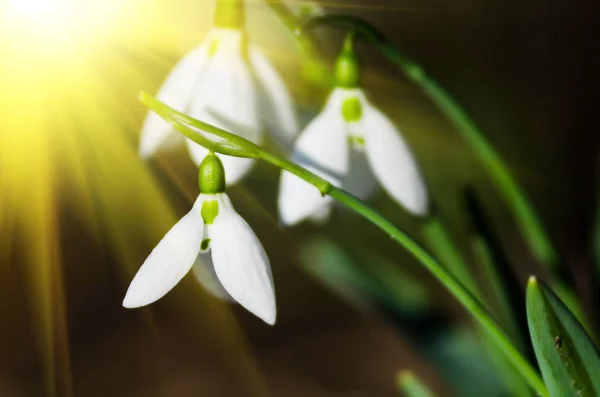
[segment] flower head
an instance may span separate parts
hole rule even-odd
[[[336,68],[337,86],[328,98],[324,109],[305,129],[296,141],[291,159],[337,186],[342,187],[361,198],[365,198],[373,192],[377,181],[392,198],[413,214],[422,215],[427,214],[428,204],[427,194],[424,181],[408,146],[393,123],[369,101],[360,86],[360,71],[357,58],[351,48],[345,46],[337,61]],[[317,189],[285,170],[282,174],[278,202],[281,221],[286,225],[294,225],[306,219],[323,222],[330,214],[331,198],[322,196]]]
[[[247,41],[243,28],[243,5],[240,1],[222,0],[217,3],[215,27],[210,30],[202,44],[188,54],[174,67],[157,94],[158,99],[177,110],[216,126],[235,131],[241,136],[255,143],[261,143],[265,126],[279,142],[288,142],[294,138],[298,129],[292,102],[288,91],[278,73],[261,51]],[[165,144],[173,131],[170,125],[154,113],[150,112],[143,126],[140,145],[140,156],[146,157],[154,153],[161,145]],[[253,163],[252,159],[221,156],[228,178],[228,185],[237,182],[249,171]],[[193,160],[199,165],[208,152],[188,139],[188,149]]]
[[[222,163],[216,155],[209,153],[201,163],[199,169],[199,179],[200,193],[191,210],[177,223],[171,229],[153,250],[139,270],[130,285],[122,305],[127,308],[134,308],[147,305],[161,298],[168,292],[194,267],[194,273],[201,283],[213,294],[223,298],[231,297],[245,308],[269,324],[275,324],[276,310],[273,281],[268,258],[262,246],[250,227],[234,209],[226,193],[224,193],[225,181]]]

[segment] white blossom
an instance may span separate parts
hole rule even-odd
[[[234,300],[267,323],[273,325],[276,319],[276,308],[273,282],[269,261],[263,248],[251,228],[234,209],[226,193],[200,194],[190,211],[177,223],[171,229],[153,250],[139,270],[130,285],[122,305],[127,308],[134,308],[150,304],[164,296],[194,267],[194,273],[199,280],[211,293],[222,298]],[[209,211],[213,215],[205,219],[204,203],[214,204]]]
[[[299,130],[291,98],[287,89],[278,73],[261,51],[247,41],[244,32],[240,29],[214,27],[209,31],[203,43],[184,57],[173,69],[158,92],[157,98],[171,107],[200,120],[235,133],[255,143],[260,143],[263,138],[263,130],[268,129],[277,141],[284,143],[291,142]],[[151,111],[145,121],[142,131],[139,151],[143,158],[155,153],[159,147],[169,142],[168,136],[178,135],[167,122]],[[252,159],[231,157],[223,155],[221,158],[228,176],[227,183],[232,184],[240,180],[250,169],[254,162]],[[204,148],[186,139],[191,157],[199,165],[207,152]]]
[[[377,181],[393,199],[415,215],[425,215],[428,210],[428,198],[424,180],[407,144],[394,124],[367,99],[363,91],[358,88],[336,88],[329,97],[323,111],[305,128],[296,141],[291,159],[337,186],[341,187],[363,199],[374,193]],[[287,171],[282,171],[278,202],[280,218],[284,225],[294,225],[306,219],[317,220],[322,223],[330,215],[332,202],[330,197],[323,197],[315,187]]]

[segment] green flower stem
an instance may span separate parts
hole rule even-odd
[[[494,320],[483,304],[473,295],[448,271],[433,257],[407,235],[392,224],[388,220],[357,198],[339,188],[333,187],[328,195],[364,217],[377,226],[407,250],[437,278],[466,309],[478,320],[489,335],[536,392],[539,396],[548,396],[547,391],[542,380],[537,372],[521,354],[507,335]]]
[[[341,24],[359,32],[362,37],[377,47],[385,57],[407,75],[409,79],[422,88],[437,106],[450,120],[479,157],[512,211],[516,219],[520,229],[536,259],[550,270],[556,271],[559,263],[557,254],[537,214],[498,153],[486,139],[475,123],[458,103],[436,80],[429,76],[418,63],[403,53],[380,32],[376,28],[360,18],[346,15],[327,15],[313,18],[305,23],[298,31],[298,36],[302,37],[307,30],[320,25],[328,25]]]
[[[258,158],[261,150],[257,145],[238,136],[214,126],[192,118],[165,105],[154,97],[144,92],[140,92],[140,100],[157,114],[171,124],[173,128],[195,142],[211,151],[233,156],[253,158]],[[222,138],[221,142],[216,142],[204,136],[203,130]],[[189,125],[193,125],[196,129],[189,128]]]
[[[497,266],[487,240],[482,236],[476,233],[472,238],[472,248],[485,275],[488,281],[491,293],[497,306],[498,319],[500,317],[500,323],[508,330],[508,334],[516,341],[521,342],[520,338],[521,334],[516,320],[510,304],[507,291],[505,290],[501,280],[501,276],[498,272]],[[520,350],[524,352],[524,347],[519,343]]]
[[[324,61],[325,57],[323,48],[318,41],[314,40],[307,36],[297,37],[296,38],[304,57],[305,65],[304,73],[306,73],[312,83],[323,88],[330,88],[333,84],[333,77],[330,69]],[[278,0],[267,0],[266,3],[279,18],[279,19],[294,36],[297,28],[301,23],[301,19],[292,13],[288,7]]]
[[[217,0],[216,5],[214,20],[215,25],[222,28],[226,28],[239,29],[243,28],[245,21],[245,7],[243,0]]]
[[[213,152],[239,157],[262,159],[280,168],[285,169],[305,180],[317,188],[323,194],[327,194],[331,187],[330,183],[300,166],[281,157],[265,151],[255,144],[239,136],[212,125],[190,117],[167,106],[151,95],[142,92],[139,99],[147,106],[172,125],[173,128],[195,142]],[[206,133],[214,135],[220,139],[209,139]]]
[[[320,191],[322,195],[330,194],[333,188],[330,182],[316,175],[304,168],[286,159],[267,152],[262,152],[260,158],[277,167],[292,173],[316,187]]]
[[[266,0],[267,4],[271,9],[279,18],[279,19],[292,34],[295,34],[298,27],[302,22],[285,4],[278,0]],[[302,49],[310,56],[319,55],[320,59],[323,52],[319,43],[311,39],[307,36],[300,37],[302,38],[296,37],[296,38]]]
[[[333,186],[329,182],[287,159],[265,151],[255,144],[227,131],[187,116],[171,108],[149,95],[142,92],[141,101],[172,125],[177,130],[195,142],[215,152],[242,157],[262,159],[280,168],[296,175],[314,186],[324,195],[328,195],[356,212],[377,226],[406,249],[434,275],[480,323],[507,357],[540,396],[547,396],[547,391],[539,375],[513,344],[510,339],[494,320],[483,304],[430,254],[406,234],[362,201],[343,190]],[[205,135],[215,135],[211,140]]]

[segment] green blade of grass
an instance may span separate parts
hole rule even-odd
[[[443,265],[464,285],[468,288],[470,292],[479,297],[482,296],[473,277],[466,263],[458,249],[452,241],[443,225],[437,217],[431,216],[423,226],[422,230],[425,237],[430,248]]]
[[[545,285],[534,277],[530,277],[527,289],[527,314],[532,343],[549,393],[551,397],[567,396],[580,397],[600,396],[600,355],[597,348],[583,327],[559,298]]]
[[[525,343],[527,335],[527,327],[525,311],[525,295],[522,287],[512,270],[509,259],[505,253],[498,238],[494,232],[489,218],[486,214],[484,208],[474,190],[469,187],[464,192],[464,198],[466,209],[470,219],[472,231],[471,241],[474,254],[478,264],[482,270],[490,292],[489,300],[496,316],[504,327],[519,345],[521,351],[525,351]]]

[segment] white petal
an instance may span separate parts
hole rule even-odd
[[[207,48],[203,45],[194,50],[185,56],[172,70],[166,79],[156,96],[158,99],[177,110],[184,112],[190,102],[194,87],[207,58]],[[171,126],[159,116],[155,113],[150,111],[144,123],[141,134],[139,152],[142,157],[146,157],[154,153],[157,149],[166,139],[172,131]]]
[[[232,299],[230,295],[226,291],[218,279],[213,265],[211,253],[198,255],[196,260],[193,265],[192,270],[196,279],[205,290],[215,297],[222,300],[231,301]]]
[[[255,143],[259,143],[262,136],[262,124],[260,116],[257,91],[250,71],[240,50],[232,49],[228,50],[223,48],[210,57],[203,74],[201,83],[198,87],[193,99],[190,110],[192,117],[196,117],[196,111],[203,115],[206,111],[213,116],[215,121],[220,121],[220,127],[226,129]]]
[[[425,215],[428,210],[428,198],[424,180],[407,144],[405,143],[395,125],[380,111],[368,103],[364,105],[363,122],[365,130],[365,145],[368,160],[375,175],[383,187],[393,199],[402,205],[409,211],[417,215]]]
[[[123,302],[123,306],[127,308],[133,308],[147,305],[161,298],[177,284],[188,272],[192,266],[198,254],[202,240],[204,223],[201,214],[201,207],[202,199],[199,197],[192,209],[177,223],[171,229],[153,250],[139,270],[130,285]]]
[[[333,206],[332,205],[328,205],[322,207],[311,216],[310,219],[312,222],[318,226],[322,226],[325,225],[331,216],[333,210]]]
[[[378,188],[378,182],[376,178],[373,174],[370,166],[367,160],[364,150],[360,151],[353,148],[350,149],[350,165],[348,173],[342,184],[342,188],[348,191],[362,200],[369,198]]]
[[[219,194],[219,212],[213,224],[209,226],[212,239],[211,244],[212,257],[216,273],[225,290],[241,305],[267,323],[273,325],[276,319],[276,310],[274,290],[269,261],[262,246],[248,224],[235,211],[231,206],[225,203],[230,201],[225,194]]]
[[[316,117],[301,134],[292,153],[292,160],[334,184],[339,187],[347,172],[348,168],[348,145],[345,121],[342,117],[339,108],[327,107],[325,111]],[[281,222],[285,225],[294,225],[312,215],[326,206],[330,205],[331,198],[322,196],[318,189],[287,171],[282,171],[278,203]]]
[[[259,86],[262,90],[262,95],[260,103],[262,116],[270,131],[275,137],[279,138],[284,146],[289,145],[298,132],[298,123],[290,94],[282,79],[276,70],[265,56],[256,48],[251,46],[248,53],[250,62],[254,70]]]
[[[189,111],[190,116],[216,126],[243,137],[255,143],[259,143],[262,139],[262,125],[258,108],[257,94],[253,83],[251,74],[244,61],[239,50],[230,48],[228,42],[228,47],[218,51],[208,61],[200,81],[197,86]],[[220,155],[226,174],[226,181],[229,186],[236,183],[248,173],[254,163],[253,159],[242,158]],[[200,164],[206,154],[207,150],[188,139],[187,141],[190,154],[196,164]]]

